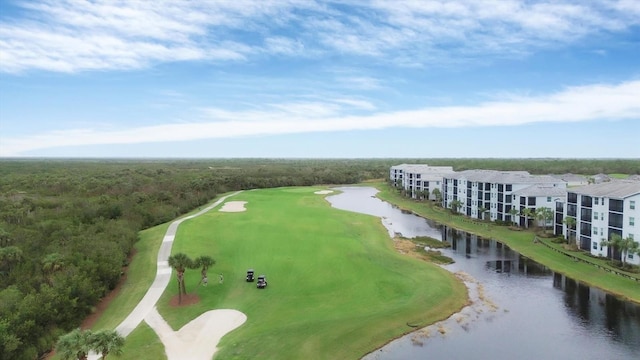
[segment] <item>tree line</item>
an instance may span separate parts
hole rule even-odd
[[[102,297],[116,286],[128,261],[140,230],[167,222],[214,199],[218,194],[244,189],[358,183],[364,180],[388,178],[390,166],[405,163],[427,163],[431,165],[451,165],[456,170],[475,168],[514,170],[528,170],[533,173],[640,173],[640,160],[602,160],[442,159],[217,159],[139,160],[0,159],[0,359],[36,359],[51,350],[59,336],[77,327]]]

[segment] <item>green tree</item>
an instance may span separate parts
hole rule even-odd
[[[522,215],[525,219],[525,225],[527,229],[529,226],[529,221],[527,220],[533,216],[534,212],[531,208],[525,208],[520,211],[521,217]]]
[[[545,231],[546,231],[548,227],[548,223],[553,219],[553,214],[554,214],[553,210],[547,207],[540,207],[535,210],[535,214],[536,220],[543,223],[543,227]]]
[[[199,257],[194,260],[194,266],[202,268],[201,269],[201,281],[202,283],[207,276],[207,271],[209,267],[213,266],[216,262],[212,257],[204,255]]]
[[[640,244],[634,241],[634,239],[630,236],[620,240],[619,245],[619,250],[620,250],[622,254],[621,258],[622,258],[623,265],[626,264],[626,258],[627,258],[629,254],[633,254],[637,253],[640,248]]]
[[[450,206],[452,213],[458,213],[460,208],[462,207],[462,201],[456,199],[456,200],[451,201]]]
[[[563,223],[565,224],[567,231],[567,242],[570,243],[573,236],[574,238],[575,236],[576,223],[577,224],[576,218],[567,216],[563,219]]]
[[[432,191],[432,193],[435,198],[437,203],[440,204],[441,204],[442,200],[442,195],[440,189],[436,188],[435,187]]]
[[[601,243],[602,246],[607,246],[611,257],[612,262],[614,259],[614,250],[618,250],[620,249],[623,242],[623,240],[622,236],[617,233],[611,233],[608,240],[603,240]]]
[[[23,261],[23,252],[19,247],[15,246],[9,246],[7,247],[0,248],[0,271],[5,271],[7,274],[10,273],[17,264]]]
[[[83,331],[79,328],[77,328],[72,331],[60,337],[57,342],[56,347],[56,352],[62,359],[67,360],[73,359],[82,360],[86,360],[91,349],[92,349],[91,344],[92,332],[89,330]]]
[[[53,283],[53,277],[55,274],[63,269],[65,265],[65,261],[64,256],[58,253],[52,253],[45,256],[42,261],[42,270],[45,277],[50,285]]]
[[[194,268],[193,260],[183,253],[178,253],[169,257],[168,263],[176,272],[177,279],[178,283],[178,301],[181,305],[182,294],[186,295],[186,290],[184,278],[184,274],[187,268]]]
[[[486,220],[485,217],[486,214],[489,210],[483,207],[479,207],[478,210],[478,214],[480,219],[482,220]]]
[[[508,212],[511,216],[511,221],[514,223],[516,223],[516,215],[517,215],[519,211],[515,208],[511,208]]]
[[[124,346],[125,340],[117,331],[113,330],[100,330],[100,331],[92,333],[90,340],[90,345],[91,349],[98,353],[102,355],[102,360],[106,359],[107,355],[111,353],[118,355],[122,355],[122,350]]]
[[[12,240],[9,234],[4,228],[0,227],[0,247],[4,247],[9,245],[12,241]]]

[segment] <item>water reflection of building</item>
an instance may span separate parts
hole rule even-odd
[[[553,274],[549,269],[542,265],[513,251],[507,246],[499,242],[462,231],[443,226],[441,229],[443,240],[449,242],[454,253],[463,254],[467,257],[475,257],[479,255],[490,260],[486,261],[486,268],[497,272],[512,273],[516,273],[533,276],[548,275]]]
[[[637,348],[640,344],[640,305],[618,299],[615,296],[576,281],[561,274],[554,273],[553,282],[554,287],[564,291],[564,301],[565,307],[570,315],[577,320],[579,325],[587,330],[592,330],[613,339]],[[606,333],[602,334],[602,328],[606,329]]]

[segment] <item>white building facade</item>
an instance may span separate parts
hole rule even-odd
[[[541,206],[548,207],[553,210],[556,202],[560,201],[566,189],[566,182],[546,175],[532,175],[525,171],[465,170],[444,177],[443,192],[443,206],[447,208],[457,205],[456,211],[472,218],[495,221],[516,222],[524,226],[527,219],[530,224],[534,219],[516,215],[514,213],[520,214],[526,207],[534,210]]]
[[[563,227],[563,236],[570,238],[574,238],[581,249],[590,251],[592,255],[611,257],[618,260],[622,260],[622,256],[626,255],[625,261],[632,264],[640,265],[640,256],[636,254],[621,254],[618,250],[602,245],[602,241],[610,239],[611,234],[615,233],[624,238],[631,238],[640,243],[640,181],[626,180],[611,180],[611,181],[574,188],[568,191],[564,212],[565,216],[575,220],[575,228],[568,228],[566,223]]]

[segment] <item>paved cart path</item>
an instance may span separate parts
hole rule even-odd
[[[178,227],[183,222],[201,215],[209,211],[222,203],[228,198],[242,192],[240,191],[223,197],[195,214],[178,219],[171,223],[164,236],[157,258],[157,270],[155,279],[151,286],[138,304],[125,319],[116,327],[116,331],[123,337],[128,336],[147,316],[154,309],[157,302],[169,283],[172,271],[171,267],[168,264],[168,260]],[[92,353],[89,357],[89,360],[98,360],[100,356]]]

